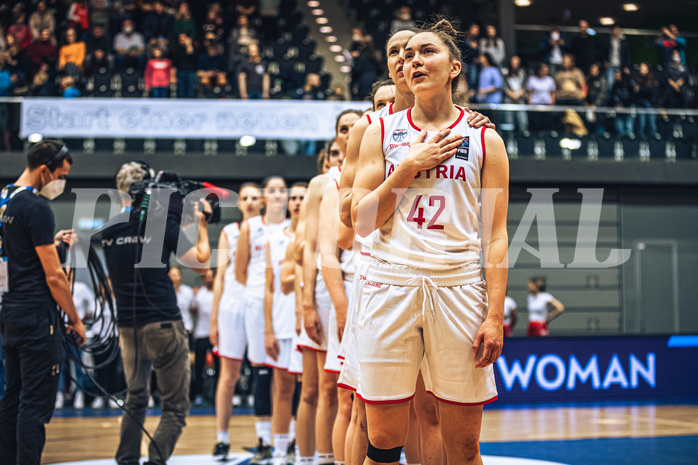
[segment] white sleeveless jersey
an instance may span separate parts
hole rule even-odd
[[[369,125],[379,121],[379,119],[385,116],[391,115],[395,112],[393,110],[394,102],[389,103],[391,104],[385,106],[379,110],[370,113],[366,115]]]
[[[290,234],[285,230],[281,230],[270,234],[268,241],[270,252],[274,277],[273,290],[274,288],[272,311],[273,330],[277,339],[290,339],[294,337],[295,333],[296,318],[295,315],[296,305],[295,294],[292,292],[285,296],[281,290],[281,272],[288,246],[292,243],[294,236]]]
[[[510,325],[512,321],[512,311],[517,309],[517,303],[512,298],[506,295],[504,303],[504,316],[503,325]]]
[[[229,262],[224,275],[224,285],[223,292],[230,295],[239,293],[244,290],[244,286],[236,280],[235,273],[235,259],[240,231],[240,223],[236,222],[225,226],[223,230],[228,241],[229,249]]]
[[[453,134],[460,134],[465,138],[456,154],[435,168],[419,172],[400,202],[392,218],[381,227],[372,247],[372,256],[389,263],[433,270],[453,269],[480,260],[481,200],[481,171],[485,160],[484,129],[474,129],[467,124],[464,109],[457,107],[461,114],[450,127]],[[407,156],[413,141],[417,138],[421,131],[412,121],[410,109],[380,119],[385,160],[385,177],[387,178]],[[427,142],[437,133],[431,130],[426,137]]]
[[[334,166],[329,169],[328,173],[328,182],[325,189],[325,193],[329,189],[333,187],[339,189],[340,180],[341,176],[341,170],[342,172],[341,166]]]
[[[247,220],[249,229],[249,237],[250,255],[247,273],[247,279],[245,289],[245,298],[252,298],[263,299],[264,295],[266,279],[266,246],[269,234],[284,229],[290,224],[290,220],[287,219],[278,224],[270,225],[265,224],[262,216],[257,216]]]

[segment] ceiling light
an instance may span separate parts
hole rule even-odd
[[[334,53],[338,53],[342,52],[343,48],[341,45],[335,44],[336,45],[331,45],[329,48],[330,51]]]
[[[316,16],[320,16],[324,15],[324,10],[320,9],[313,9],[311,12],[312,15]]]
[[[317,18],[316,19],[316,23],[322,25],[326,24],[330,21],[325,17],[319,17]]]
[[[346,58],[342,55],[337,55],[334,57],[334,61],[341,63],[346,61]]]
[[[340,71],[344,73],[350,73],[352,70],[351,66],[345,65],[340,67]]]
[[[613,18],[609,17],[600,17],[599,20],[600,24],[604,26],[611,26],[615,24],[615,20]]]
[[[322,26],[324,27],[320,27],[320,32],[326,34],[332,33],[333,32],[333,28],[329,26]]]
[[[308,7],[312,8],[316,8],[320,6],[320,2],[315,0],[311,0],[307,2]]]
[[[336,36],[329,36],[325,37],[325,39],[327,42],[332,43],[339,41],[338,40]]]
[[[623,9],[628,12],[631,12],[638,11],[639,8],[637,4],[629,3],[625,3],[627,4],[623,4]]]
[[[521,7],[526,7],[531,5],[531,0],[514,0],[515,5]]]

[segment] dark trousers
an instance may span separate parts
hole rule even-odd
[[[150,388],[151,372],[154,368],[158,380],[162,405],[162,414],[160,422],[153,436],[155,444],[151,443],[149,447],[149,460],[158,465],[164,465],[172,453],[185,425],[189,409],[189,394],[190,372],[188,338],[183,324],[181,320],[152,323],[134,327],[119,327],[119,336],[126,383],[129,387],[125,407],[134,416],[124,413],[122,420],[120,442],[116,455],[117,464],[139,464],[142,431],[140,426],[145,420]]]
[[[205,368],[207,353],[212,351],[213,347],[208,338],[197,338],[195,341],[195,359],[193,379],[193,384],[191,397],[193,398],[198,395],[203,395],[203,385]],[[216,377],[218,372],[216,368]]]
[[[53,414],[55,398],[58,387],[58,377],[63,351],[61,347],[61,336],[63,328],[58,311],[54,302],[30,305],[26,304],[21,305],[11,304],[6,296],[0,316],[0,329],[3,338],[7,384],[7,389],[0,405],[0,464],[39,465],[45,444],[45,424],[49,422]]]
[[[177,73],[177,98],[196,98],[197,90],[197,77],[195,71],[181,71]]]

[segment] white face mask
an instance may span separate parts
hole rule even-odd
[[[49,181],[40,191],[39,194],[49,200],[53,200],[63,193],[66,183],[65,179],[57,179]]]

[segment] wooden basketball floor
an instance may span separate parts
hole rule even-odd
[[[563,448],[566,441],[611,438],[658,438],[669,437],[694,444],[698,435],[698,405],[658,405],[638,404],[625,406],[588,406],[570,407],[508,408],[488,409],[484,414],[481,441],[493,445],[500,443],[541,443],[548,441],[558,441]],[[104,417],[86,417],[54,418],[47,428],[47,442],[42,463],[51,464],[84,460],[113,458],[118,443],[120,417],[108,416]],[[215,441],[215,426],[214,417],[210,415],[195,415],[188,418],[187,425],[174,453],[179,455],[211,454]],[[230,421],[231,452],[242,451],[242,446],[253,446],[256,442],[253,417],[236,415]],[[674,461],[669,454],[665,463],[698,463],[698,457],[678,457]],[[147,417],[146,428],[152,432],[155,428],[159,417]],[[614,463],[601,460],[594,463]],[[694,448],[687,453],[693,454]]]

